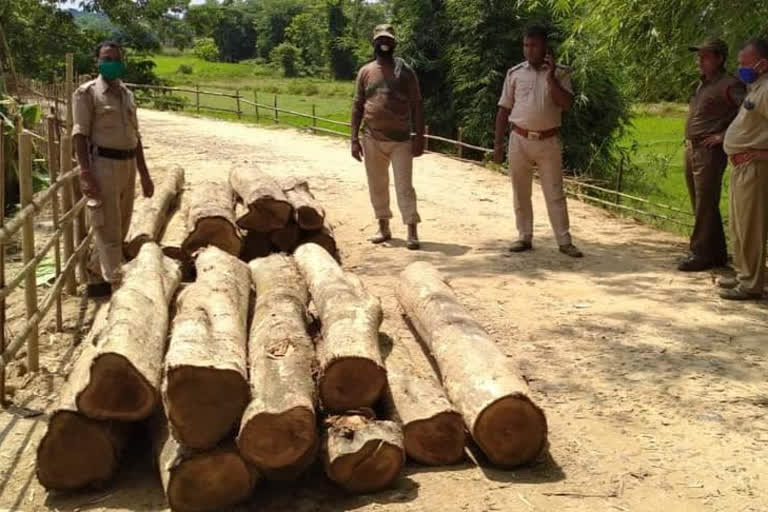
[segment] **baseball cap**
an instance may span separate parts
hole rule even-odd
[[[727,56],[728,52],[728,47],[726,43],[722,40],[718,38],[711,38],[713,39],[708,39],[695,46],[689,46],[689,50],[693,52],[700,51],[700,50],[709,51],[722,56]]]
[[[387,37],[396,40],[394,28],[391,24],[379,24],[374,28],[373,37],[374,41],[381,37]]]

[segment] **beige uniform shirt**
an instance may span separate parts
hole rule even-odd
[[[543,131],[559,127],[562,123],[562,109],[556,105],[551,96],[547,77],[548,71],[544,69],[535,70],[527,61],[510,69],[507,73],[502,94],[498,105],[511,110],[509,122],[523,129],[535,131]],[[557,64],[555,75],[562,87],[572,93],[572,86],[569,68]]]
[[[725,152],[729,155],[745,152],[753,149],[768,150],[768,74],[763,74],[756,82],[747,86],[748,92],[736,117],[726,132],[724,143]]]
[[[139,133],[138,129],[137,110],[133,93],[119,80],[110,86],[100,75],[97,79],[87,82],[79,87],[73,95],[73,135],[80,134],[89,137],[92,145],[113,149],[124,150],[135,149],[138,143]]]

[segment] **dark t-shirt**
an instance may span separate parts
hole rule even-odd
[[[720,77],[708,82],[701,82],[691,100],[689,107],[689,115],[686,126],[686,138],[694,141],[708,135],[724,133],[737,114],[746,94],[746,89],[743,83],[734,77],[724,73]]]

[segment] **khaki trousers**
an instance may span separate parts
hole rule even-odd
[[[398,206],[404,223],[409,224],[416,224],[420,222],[420,218],[417,208],[417,197],[412,182],[412,166],[413,162],[412,145],[410,141],[401,142],[381,141],[366,135],[362,140],[363,151],[369,189],[370,199],[377,219],[389,219],[393,217],[390,207],[389,186],[389,166],[392,165]]]
[[[766,259],[766,244],[768,240],[768,162],[749,162],[733,169],[730,187],[730,212],[729,219],[731,239],[733,248],[733,262],[738,274],[739,289],[749,293],[763,293],[766,279],[765,265]]]
[[[119,283],[122,277],[121,267],[123,262],[123,243],[131,222],[135,192],[136,170],[135,160],[115,160],[92,155],[92,173],[100,188],[102,203],[99,208],[88,208],[89,223],[93,227],[95,251],[92,253],[89,268],[96,276],[100,273],[104,281],[111,283]],[[90,281],[99,282],[98,277],[90,276]]]
[[[513,186],[514,206],[517,228],[520,240],[531,241],[533,237],[533,220],[532,197],[533,166],[537,166],[551,226],[552,226],[558,245],[566,245],[571,243],[569,219],[563,182],[562,161],[562,149],[559,137],[552,137],[541,140],[528,140],[513,131],[510,136],[508,157],[510,174]]]
[[[686,180],[695,216],[695,224],[690,240],[690,252],[698,258],[717,264],[724,264],[727,260],[727,247],[722,218],[719,208],[722,184],[722,178],[727,165],[727,157],[721,146],[711,148],[700,146],[695,146],[688,143],[685,155],[685,166]]]

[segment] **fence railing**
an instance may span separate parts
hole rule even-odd
[[[74,83],[72,72],[72,55],[67,57],[67,74],[60,95],[54,94],[49,99],[53,101],[49,114],[39,128],[39,133],[24,128],[21,119],[17,119],[17,163],[20,199],[20,210],[6,223],[5,213],[6,155],[4,138],[0,136],[0,401],[5,402],[5,369],[24,345],[27,349],[27,369],[32,372],[39,371],[39,325],[55,305],[56,309],[56,331],[63,331],[62,304],[62,292],[77,293],[77,267],[81,282],[85,280],[85,253],[93,234],[86,232],[84,216],[85,199],[79,192],[78,170],[73,170],[71,97]],[[10,340],[6,339],[6,300],[22,283],[24,287],[26,318],[18,333]],[[33,139],[37,139],[45,150],[42,159],[50,173],[50,186],[37,194],[33,194]],[[10,280],[6,280],[5,256],[7,244],[21,234],[23,267]],[[37,298],[37,267],[52,251],[54,263],[54,281],[42,299]],[[53,234],[41,248],[37,248],[35,242],[35,218],[50,206]],[[65,110],[65,120],[59,119],[60,108]],[[24,83],[22,88],[29,88],[29,83]]]

